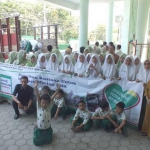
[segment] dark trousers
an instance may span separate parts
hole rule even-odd
[[[26,114],[30,114],[34,112],[36,109],[35,105],[34,107],[34,103],[33,101],[29,109],[25,111]],[[12,105],[14,109],[16,114],[19,115],[18,103],[16,103],[13,99],[12,101]],[[28,105],[22,104],[23,106],[27,106]]]

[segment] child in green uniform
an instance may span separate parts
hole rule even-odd
[[[55,118],[53,119],[57,119],[59,114],[61,115],[63,119],[66,119],[66,114],[67,108],[65,104],[65,99],[64,101],[63,94],[64,94],[63,90],[60,89],[57,94],[55,98],[54,99],[54,104],[52,108],[51,114],[53,115],[51,116]]]
[[[109,115],[113,118],[114,118],[113,113],[113,112],[109,107],[109,105],[107,101],[103,101],[101,102],[100,103],[100,107],[96,109],[91,118],[93,121],[95,129],[97,129],[101,126],[103,127],[106,132],[108,132],[110,128],[110,123],[111,123],[107,118],[108,114]]]
[[[31,67],[35,67],[35,66],[37,63],[37,59],[35,54],[32,54],[30,57],[29,61],[27,62],[26,66]]]
[[[4,57],[3,59],[3,55],[0,51],[0,62],[4,63],[5,61]]]
[[[11,51],[8,56],[8,59],[5,60],[5,63],[12,64],[13,64],[14,60],[15,61],[17,57],[17,52],[15,51]]]
[[[82,100],[78,102],[78,108],[76,112],[75,116],[73,116],[71,117],[71,121],[72,125],[71,126],[71,130],[74,132],[78,132],[82,130],[85,131],[89,131],[92,126],[92,122],[93,123],[91,119],[89,118],[91,117],[90,112],[86,109],[86,105],[84,101]]]
[[[122,102],[120,102],[116,104],[116,113],[115,114],[117,121],[114,120],[114,118],[113,120],[111,116],[107,116],[107,117],[112,123],[115,127],[114,133],[122,133],[124,137],[125,135],[127,138],[128,135],[126,126],[126,122],[127,118],[126,120],[126,115],[124,111],[125,104]]]
[[[48,94],[43,94],[40,98],[40,95],[37,88],[38,84],[37,80],[34,85],[37,96],[37,127],[36,127],[34,132],[33,143],[37,146],[41,146],[45,144],[50,144],[52,142],[53,138],[53,131],[51,127],[51,113],[50,113],[52,106],[53,100],[59,90],[59,86],[58,88],[51,98],[50,97]]]

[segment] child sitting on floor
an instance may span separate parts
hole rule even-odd
[[[112,123],[115,127],[114,133],[119,133],[117,132],[124,134],[122,135],[127,137],[128,135],[126,127],[126,115],[124,111],[125,104],[122,102],[120,102],[116,104],[116,113],[115,114],[117,121],[114,120],[114,118],[113,120],[109,114],[107,117],[110,121],[111,123],[112,121]]]
[[[38,84],[37,80],[34,84],[35,89],[37,97],[37,127],[36,127],[34,132],[33,143],[37,146],[41,146],[45,144],[50,144],[52,142],[53,136],[53,131],[51,127],[51,113],[50,113],[52,106],[54,97],[55,97],[59,90],[59,86],[58,88],[51,98],[50,97],[48,94],[43,94],[40,98],[40,95],[37,88]]]
[[[99,105],[100,107],[96,109],[91,118],[93,121],[95,129],[97,129],[101,126],[103,127],[106,132],[108,132],[110,128],[110,122],[107,118],[108,114],[109,115],[113,118],[114,118],[113,116],[113,112],[109,107],[109,105],[107,101],[101,101]]]
[[[54,104],[51,111],[52,117],[54,117],[54,119],[57,119],[59,114],[61,115],[63,119],[66,119],[66,114],[67,108],[65,104],[65,99],[64,101],[63,95],[64,93],[62,89],[59,89],[57,93],[55,98],[54,99]]]
[[[93,123],[91,119],[90,118],[90,112],[86,109],[86,105],[84,101],[82,100],[78,102],[78,108],[76,112],[75,116],[73,116],[71,117],[71,121],[72,125],[71,126],[71,130],[74,132],[78,132],[82,130],[85,131],[89,131],[92,126],[92,122]]]

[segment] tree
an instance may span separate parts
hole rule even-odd
[[[96,29],[96,30],[91,31],[89,35],[89,39],[92,40],[96,41],[99,40],[104,40],[106,37],[106,26],[104,25],[98,25]]]

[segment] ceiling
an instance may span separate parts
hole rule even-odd
[[[45,1],[53,3],[57,5],[61,5],[60,6],[75,10],[78,10],[79,8],[80,0],[45,0]],[[90,3],[103,3],[101,2],[106,3],[110,1],[124,1],[122,0],[89,0]]]

